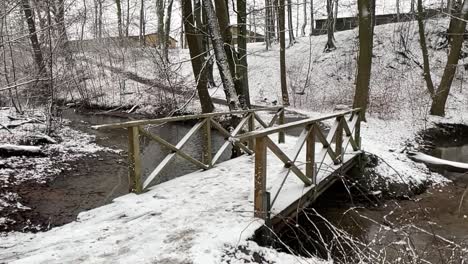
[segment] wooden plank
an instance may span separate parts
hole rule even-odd
[[[343,160],[343,121],[344,123],[343,117],[337,117],[337,127],[335,135],[335,152],[336,158],[334,159],[334,163],[337,164],[341,163]]]
[[[317,123],[324,120],[335,118],[339,116],[341,116],[351,114],[357,111],[359,111],[359,108],[351,110],[340,112],[328,115],[323,116],[319,118],[312,118],[288,123],[274,127],[261,130],[248,133],[246,133],[238,137],[240,139],[246,139],[250,137],[261,137],[275,133],[281,132],[291,128],[302,127],[309,125],[313,123]]]
[[[278,122],[279,126],[284,125],[285,121],[285,112],[284,108],[280,110],[279,116],[279,120]],[[278,142],[281,143],[285,143],[285,135],[284,130],[280,130],[278,134]]]
[[[267,214],[267,208],[265,205],[266,188],[267,172],[267,147],[265,141],[266,137],[260,137],[256,138],[255,149],[255,168],[254,191],[254,217],[265,219]]]
[[[278,119],[278,117],[279,117],[282,110],[283,109],[281,109],[277,111],[270,121],[268,125],[268,127],[272,127],[275,124]]]
[[[306,143],[306,176],[310,179],[311,179],[313,185],[317,184],[316,183],[315,159],[315,124],[310,126],[309,132]]]
[[[203,132],[203,163],[208,166],[212,168],[212,149],[211,130],[211,118],[207,118]]]
[[[118,123],[92,126],[92,128],[97,129],[107,129],[124,128],[136,126],[140,126],[152,124],[158,124],[170,122],[182,121],[202,119],[206,118],[226,115],[241,114],[258,112],[265,111],[276,111],[283,107],[267,107],[265,108],[251,109],[226,112],[210,113],[201,114],[195,115],[191,115],[153,119],[140,120]]]
[[[357,148],[360,150],[361,148],[361,137],[360,132],[361,120],[361,116],[359,112],[356,113],[357,117],[357,122],[356,120],[354,139],[356,143]]]
[[[233,131],[229,134],[230,136],[228,137],[232,138],[236,136],[241,130],[248,121],[249,121],[250,117],[249,115],[245,117],[244,117]],[[221,156],[225,151],[230,144],[233,144],[229,141],[226,141],[220,148],[215,155],[212,161],[213,165],[218,161]],[[243,145],[243,144],[239,142],[239,143]]]
[[[141,166],[140,148],[139,137],[139,127],[128,127],[128,147],[129,169],[129,192],[141,193],[143,189],[141,183],[141,171],[142,173]]]
[[[179,141],[175,147],[171,144],[167,142],[166,146],[174,152],[166,156],[163,160],[153,171],[144,182],[143,187],[144,189],[148,187],[151,183],[175,156],[177,154],[183,156],[184,154],[186,159],[195,163],[202,168],[206,169],[209,167],[204,164],[198,161],[187,155],[180,150],[199,129],[203,126],[207,119],[201,121],[191,128],[183,138]],[[148,133],[151,138],[163,144],[164,140],[158,136]],[[143,130],[143,128],[142,131],[147,132]]]
[[[294,164],[295,160],[296,159],[292,160],[272,141],[267,137],[265,137],[265,141],[269,149],[284,163],[286,168],[291,170],[292,171],[303,181],[306,186],[308,186],[311,184],[311,180],[303,174],[303,172]]]
[[[323,146],[323,150],[322,148],[321,153],[323,152],[328,153],[333,160],[337,157],[331,147],[330,143],[329,143],[330,141],[326,139],[319,127],[316,127],[315,133],[317,137],[322,144]],[[321,162],[321,158],[316,161]],[[320,153],[319,156],[320,158]]]
[[[211,122],[212,126],[218,130],[224,136],[229,139],[231,136],[232,135],[217,122],[215,120],[211,119]],[[255,152],[251,150],[241,142],[238,139],[237,141],[237,137],[230,143],[232,143],[238,146],[244,150],[244,151],[250,155],[251,155]]]

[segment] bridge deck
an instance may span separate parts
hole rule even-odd
[[[81,214],[78,221],[39,234],[16,234],[1,238],[2,250],[0,262],[9,262],[15,259],[37,263],[89,262],[124,263],[132,261],[140,261],[158,263],[218,263],[227,249],[244,243],[264,222],[253,216],[254,156],[242,156],[217,165],[211,170],[195,172],[153,187],[147,192],[140,195],[130,194],[116,199],[110,204]],[[303,195],[310,195],[315,186],[305,187],[303,182],[291,173],[288,177],[277,200],[272,208],[273,214],[288,213]],[[341,166],[335,166],[329,158],[318,173],[318,179],[321,190],[327,187],[328,177],[341,168],[347,169],[359,152],[347,152],[345,156],[345,161]],[[280,171],[284,170],[283,164],[276,156],[268,152],[268,181],[267,185],[273,199],[276,190],[283,180],[278,176]],[[305,149],[299,156],[297,164],[305,162]],[[282,144],[281,148],[287,153],[292,150],[290,145]],[[292,142],[295,138],[288,138],[285,142]],[[320,150],[322,145],[317,144],[316,151]]]

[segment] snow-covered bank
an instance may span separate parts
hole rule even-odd
[[[0,113],[0,148],[6,150],[1,153],[0,168],[0,231],[8,230],[11,225],[19,224],[16,221],[22,221],[21,226],[28,231],[28,219],[18,219],[18,212],[31,209],[21,204],[21,198],[16,192],[16,187],[26,182],[31,183],[43,184],[51,180],[62,171],[67,169],[67,162],[74,161],[85,155],[93,155],[100,151],[110,151],[110,149],[104,148],[94,143],[94,137],[75,130],[67,126],[65,122],[55,122],[51,137],[47,136],[45,120],[42,110],[26,111],[26,115],[19,115],[11,108],[1,108]],[[31,227],[33,231],[35,227]]]

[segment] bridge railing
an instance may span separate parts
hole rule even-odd
[[[314,118],[293,122],[262,130],[250,132],[236,137],[237,140],[241,141],[245,140],[254,141],[255,162],[254,211],[255,217],[266,218],[268,213],[268,208],[272,207],[282,187],[280,187],[271,202],[266,191],[267,175],[267,148],[282,161],[288,170],[284,171],[284,179],[291,170],[306,186],[317,185],[317,175],[328,156],[335,165],[339,165],[344,162],[344,156],[349,145],[356,151],[360,150],[360,109],[352,109],[354,110],[336,113],[318,118]],[[277,133],[283,133],[287,130],[293,128],[303,128],[292,151],[292,156],[289,156],[281,150],[279,146],[272,141],[268,136]],[[296,162],[305,144],[306,152],[305,173],[298,168]],[[326,136],[319,127],[320,121],[334,119],[334,123]],[[318,154],[316,154],[316,140],[321,143],[322,147]]]
[[[284,124],[284,107],[269,107],[255,109],[226,112],[209,113],[196,115],[190,115],[155,119],[139,120],[120,123],[108,124],[93,126],[94,129],[127,129],[128,133],[129,180],[129,191],[137,193],[140,193],[147,189],[169,163],[177,156],[181,157],[201,169],[206,170],[214,166],[219,160],[230,144],[233,144],[249,154],[254,153],[254,139],[240,140],[232,140],[232,138],[240,135],[245,131],[250,132],[255,131],[257,122],[262,128],[269,128],[276,124]],[[140,146],[140,136],[146,137],[158,143],[163,147],[171,150],[143,182],[142,173]],[[197,121],[182,139],[175,144],[170,143],[156,134],[150,132],[144,127],[150,125],[158,125],[171,122],[181,122],[183,121]],[[203,151],[202,160],[197,159],[181,149],[191,140],[193,135],[202,129],[203,139]],[[237,126],[231,131],[226,130],[215,118],[229,115],[241,116],[241,119]],[[220,134],[224,136],[225,141],[213,156],[212,137],[211,133],[212,129],[216,129]],[[272,119],[267,122],[257,113],[262,112],[270,112],[275,111]],[[283,131],[278,131],[278,138],[280,143],[284,143],[285,137]]]

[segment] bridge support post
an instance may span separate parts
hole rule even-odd
[[[129,146],[128,152],[129,164],[129,192],[142,193],[141,168],[140,148],[139,137],[139,129],[138,125],[133,127],[128,127],[128,138],[129,142],[128,146]]]
[[[283,125],[285,122],[285,111],[284,106],[280,111],[278,121],[278,125]],[[280,131],[278,134],[278,142],[281,143],[285,143],[285,135],[284,131]]]
[[[255,139],[255,168],[254,191],[254,216],[259,218],[266,219],[267,214],[266,200],[266,188],[267,166],[267,147],[265,137],[259,137]]]
[[[310,126],[306,144],[306,176],[310,179],[311,179],[312,184],[315,185],[316,183],[316,178],[315,157],[315,124],[314,124]]]
[[[211,168],[213,166],[212,161],[212,156],[211,127],[211,118],[207,118],[204,126],[203,137],[203,160],[202,160],[204,164]]]
[[[360,112],[358,112],[356,113],[357,117],[357,121],[355,127],[355,132],[354,139],[359,150],[361,149],[361,138],[360,134],[361,120],[361,116]]]
[[[248,131],[250,132],[255,131],[255,117],[254,113],[250,113],[250,117],[248,121]],[[251,137],[248,141],[249,148],[253,151],[255,150],[255,140],[252,138]]]
[[[336,120],[337,120],[337,129],[335,133],[335,150],[336,158],[334,162],[336,164],[342,163],[343,161],[343,126],[342,122],[344,121],[342,116],[338,116]]]

